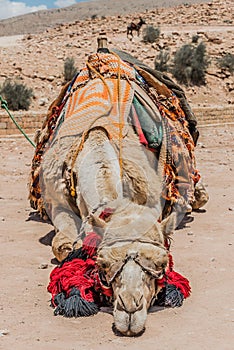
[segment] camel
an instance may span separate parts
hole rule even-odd
[[[62,164],[53,162],[55,149],[51,147],[47,152],[43,165],[43,180],[45,188],[44,200],[50,203],[52,208],[50,216],[56,231],[52,244],[53,252],[59,261],[63,260],[72,249],[74,242],[77,249],[79,244],[80,232],[97,231],[103,238],[98,251],[97,264],[105,275],[108,283],[112,285],[114,296],[114,318],[115,328],[123,335],[132,336],[140,333],[144,330],[148,309],[160,290],[154,281],[161,278],[168,263],[168,257],[167,250],[164,246],[164,239],[174,232],[174,217],[170,216],[160,224],[156,221],[160,216],[160,180],[155,176],[144,151],[138,143],[137,151],[135,141],[130,148],[127,139],[124,149],[124,180],[121,179],[118,157],[104,129],[96,128],[90,131],[83,148],[78,156],[75,166],[79,183],[77,188],[79,200],[78,205],[82,222],[69,207],[64,194],[65,187],[63,181],[59,177]],[[144,166],[148,171],[147,178],[152,176],[152,181],[148,189],[142,188],[142,198],[139,194],[137,174]],[[98,217],[107,207],[112,209],[113,213],[108,223]],[[137,155],[136,159],[141,163],[140,169],[133,170],[134,162],[128,158],[135,148]],[[122,181],[129,181],[128,186],[131,192],[131,199],[124,198],[124,191],[121,185]],[[152,202],[150,207],[138,203],[145,202],[145,195],[147,191]],[[60,155],[67,148],[67,139],[59,144]]]
[[[163,211],[169,195],[173,197],[174,187],[166,182],[167,196],[161,195],[165,189],[165,177],[171,177],[171,167],[165,168],[168,155],[168,132],[170,125],[163,121],[158,106],[154,103],[152,90],[151,99],[136,81],[135,68],[120,59],[116,53],[98,53],[90,56],[86,66],[57,100],[63,108],[59,108],[52,104],[48,118],[37,137],[38,153],[43,154],[40,166],[36,171],[39,175],[42,203],[55,228],[56,234],[52,242],[52,250],[58,261],[62,262],[74,250],[82,246],[82,239],[90,232],[96,232],[103,238],[98,250],[96,263],[107,283],[113,288],[113,312],[115,329],[123,335],[132,336],[141,334],[144,330],[148,310],[161,289],[159,281],[164,275],[169,260],[168,249],[165,243],[174,232],[176,219],[176,208],[182,208],[189,197],[197,209],[199,205],[194,196],[196,184],[190,177],[190,172],[194,165],[194,160],[190,153],[193,142],[185,120],[183,122],[183,132],[186,136],[186,141],[190,146],[183,145],[183,151],[174,158],[175,162],[185,165],[177,173],[177,190],[175,196],[181,197],[170,210],[163,216]],[[159,144],[154,140],[151,147],[156,147],[153,151],[145,145],[146,139],[142,140],[143,136],[135,118],[137,108],[143,112],[143,101],[145,109],[158,130],[154,130]],[[105,219],[101,219],[101,214],[110,209],[110,215]],[[46,138],[45,149],[40,148]],[[48,127],[55,121],[55,125],[50,130]],[[178,133],[178,139],[183,134]]]
[[[140,30],[143,24],[146,24],[145,20],[140,17],[140,21],[136,24],[133,22],[130,23],[127,27],[127,36],[130,35],[133,37],[133,31],[136,31],[138,36],[139,36],[140,32]]]

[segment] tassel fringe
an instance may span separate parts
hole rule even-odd
[[[51,302],[51,306],[55,308],[54,315],[62,315],[65,317],[78,317],[94,315],[98,312],[100,305],[104,306],[110,303],[112,295],[112,288],[102,284],[99,277],[98,269],[96,263],[96,255],[98,246],[101,241],[101,237],[93,232],[89,232],[83,241],[83,246],[77,250],[72,251],[60,266],[54,268],[50,275],[50,282],[47,288],[52,295]],[[185,298],[189,296],[191,292],[191,288],[187,279],[173,270],[173,260],[171,254],[169,254],[169,265],[163,278],[157,281],[158,286],[162,288],[158,294],[155,304],[162,306],[178,307],[182,305]],[[166,241],[165,246],[169,248]]]

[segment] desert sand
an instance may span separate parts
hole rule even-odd
[[[233,183],[234,161],[234,123],[224,125],[204,126],[199,128],[201,134],[196,151],[197,165],[210,196],[210,200],[202,210],[192,213],[190,220],[184,228],[175,231],[172,244],[172,253],[175,264],[175,270],[187,277],[191,282],[192,293],[181,308],[154,308],[148,315],[145,334],[136,338],[117,337],[112,330],[113,317],[110,310],[103,310],[93,317],[69,319],[53,315],[53,310],[50,306],[50,295],[47,291],[50,271],[56,266],[51,249],[51,239],[53,235],[53,226],[42,221],[34,210],[29,207],[27,185],[33,153],[33,147],[21,136],[0,137],[1,166],[0,177],[0,248],[1,252],[0,285],[0,349],[34,350],[139,350],[232,350],[234,345],[233,260],[234,232],[234,190]],[[200,39],[206,43],[208,52],[214,61],[233,48],[234,27],[231,21],[233,4],[231,0],[212,2],[208,5],[182,5],[176,9],[162,9],[154,13],[149,11],[143,14],[154,24],[159,24],[161,29],[160,42],[156,45],[142,45],[141,36],[130,41],[126,36],[126,25],[132,19],[137,19],[139,15],[123,15],[119,18],[109,15],[106,19],[80,20],[76,23],[59,25],[41,33],[24,36],[0,37],[0,84],[7,77],[13,78],[20,76],[22,81],[35,90],[35,97],[32,107],[32,116],[34,110],[46,111],[49,104],[57,95],[61,87],[63,62],[67,56],[74,56],[77,66],[82,67],[88,54],[96,50],[96,39],[101,27],[106,31],[112,47],[118,47],[128,51],[153,67],[154,58],[160,47],[169,47],[173,51],[184,43],[190,42],[193,35],[199,33]],[[191,106],[230,105],[234,103],[233,77],[224,75],[212,65],[207,76],[207,85],[203,87],[189,87],[186,92]]]
[[[27,198],[27,183],[33,151],[32,147],[25,139],[18,137],[1,138],[0,145],[3,165],[0,178],[1,189],[0,208],[1,212],[0,225],[1,268],[0,272],[1,286],[0,307],[1,311],[0,332],[0,348],[6,350],[14,348],[18,350],[36,349],[40,350],[77,349],[92,350],[119,349],[174,350],[178,349],[229,350],[233,349],[234,338],[233,329],[234,315],[233,292],[234,285],[233,274],[234,214],[234,192],[233,183],[234,159],[234,125],[201,128],[201,135],[196,153],[198,166],[210,195],[210,200],[203,210],[192,213],[190,222],[182,229],[176,230],[173,238],[172,251],[175,263],[175,270],[186,276],[191,281],[192,293],[181,308],[157,308],[149,313],[145,333],[139,338],[117,337],[112,331],[112,316],[107,309],[92,317],[86,318],[69,319],[53,315],[53,310],[50,306],[50,295],[47,291],[50,271],[55,267],[50,244],[54,229],[51,225],[41,221],[35,212],[30,208]]]

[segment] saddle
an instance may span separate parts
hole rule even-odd
[[[105,128],[110,138],[119,138],[119,129],[121,128],[121,138],[125,135],[125,129],[131,124],[141,143],[158,157],[163,143],[166,150],[164,160],[164,189],[162,193],[163,198],[173,203],[177,202],[180,197],[191,203],[194,199],[194,187],[200,177],[195,167],[195,160],[194,151],[195,143],[190,132],[191,125],[196,126],[196,120],[186,100],[183,90],[171,81],[148,67],[128,54],[117,50],[113,52],[99,52],[89,56],[85,67],[78,72],[71,82],[63,87],[58,97],[50,106],[41,129],[37,134],[35,153],[32,162],[29,190],[29,197],[32,208],[37,210],[45,217],[45,211],[41,195],[41,189],[39,184],[40,166],[45,150],[58,134],[62,137],[69,135],[76,135],[80,136],[91,127],[99,127],[101,118],[106,118]]]

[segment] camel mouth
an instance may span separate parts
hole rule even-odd
[[[114,314],[114,323],[112,328],[115,334],[120,336],[135,337],[141,336],[144,333],[145,329],[145,325],[147,314],[147,310],[142,309],[141,311],[137,311],[133,313],[131,313],[123,311],[115,310],[113,316]]]
[[[123,330],[120,331],[117,327],[115,323],[113,323],[112,326],[112,330],[115,335],[121,337],[139,337],[143,335],[145,331],[145,325],[140,331],[136,332],[133,331],[129,328],[127,331],[123,331]],[[130,325],[128,326],[130,327]]]

